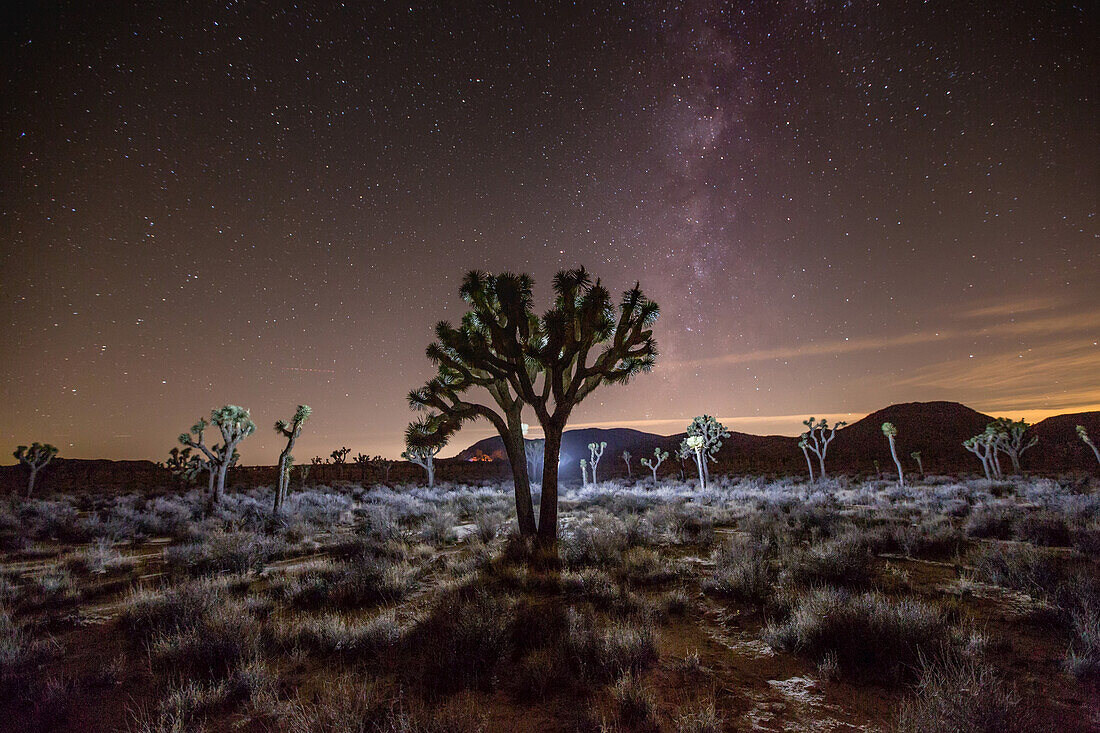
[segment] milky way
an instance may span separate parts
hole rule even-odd
[[[340,447],[396,456],[409,412],[403,396],[431,373],[423,353],[435,320],[461,316],[458,282],[470,268],[531,271],[543,299],[555,270],[584,264],[616,291],[637,281],[662,306],[660,367],[628,386],[600,389],[573,415],[577,424],[630,425],[671,433],[704,410],[751,432],[797,432],[800,414],[858,414],[907,400],[954,399],[989,412],[1034,415],[1100,407],[1100,262],[1097,10],[1091,4],[931,3],[745,3],[454,6],[176,2],[171,4],[25,3],[2,18],[5,111],[0,121],[2,167],[0,313],[6,332],[0,365],[1,437],[11,443],[48,439],[69,457],[160,458],[194,419],[227,402],[248,406],[262,429],[241,448],[245,463],[271,462],[278,451],[270,425],[306,401],[316,414],[300,443],[303,456]],[[458,448],[492,431],[470,428]]]

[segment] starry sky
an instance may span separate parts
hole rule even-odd
[[[458,283],[469,268],[531,272],[541,308],[555,270],[584,264],[615,292],[638,282],[661,306],[659,367],[628,386],[601,388],[575,411],[571,425],[630,426],[671,434],[705,411],[746,432],[796,434],[807,415],[857,417],[896,401],[948,399],[1018,417],[1100,408],[1100,133],[1098,101],[1100,12],[1094,3],[821,2],[545,3],[205,3],[13,2],[0,12],[3,98],[0,133],[0,438],[11,444],[50,440],[68,457],[162,458],[194,420],[226,402],[249,407],[260,429],[240,447],[244,463],[273,463],[280,445],[270,426],[304,401],[316,411],[295,451],[301,461],[339,447],[396,457],[410,413],[404,395],[432,374],[423,352],[437,319],[461,317]],[[464,429],[453,450],[493,432],[482,424]]]

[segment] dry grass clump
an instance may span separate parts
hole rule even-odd
[[[821,585],[864,586],[870,578],[871,556],[865,542],[856,532],[849,532],[810,547],[806,550],[795,551],[789,555],[782,575],[788,584],[798,587],[812,587]]]
[[[999,733],[1010,730],[1031,730],[1034,722],[1023,708],[1018,697],[999,681],[991,668],[972,658],[948,655],[923,668],[914,697],[903,703],[897,725],[898,733],[953,733],[960,731],[979,733]]]
[[[707,592],[763,607],[769,602],[775,592],[776,570],[774,566],[776,552],[773,540],[748,537],[731,540],[713,554],[715,569],[702,585]]]
[[[654,720],[655,712],[655,702],[653,694],[648,690],[640,678],[628,671],[612,685],[610,692],[616,718],[622,724],[633,730],[654,728],[656,724]]]
[[[134,565],[134,561],[124,555],[115,548],[110,541],[104,538],[99,538],[92,544],[77,551],[68,559],[68,566],[75,571],[92,574],[103,574],[120,572],[129,569]]]
[[[0,607],[0,694],[5,698],[21,698],[30,694],[39,683],[41,676],[40,668],[51,656],[55,649],[45,640],[34,639],[22,629],[5,608]]]
[[[707,699],[690,706],[686,706],[677,713],[674,722],[674,729],[679,733],[719,733],[724,730],[724,722],[717,710],[713,699]]]
[[[268,626],[264,633],[267,644],[283,652],[296,653],[300,651],[323,654],[360,655],[374,653],[393,646],[401,638],[401,629],[393,611],[389,610],[368,619],[355,619],[342,614],[328,614],[304,617],[282,617]]]
[[[973,569],[970,576],[975,580],[1025,592],[1039,598],[1044,597],[1055,589],[1063,579],[1057,562],[1042,552],[1028,545],[1014,547],[998,546],[986,548],[973,559]]]
[[[796,599],[789,618],[785,622],[769,624],[765,631],[764,639],[775,648],[800,653],[821,664],[829,654],[835,655],[835,665],[843,676],[864,679],[876,677],[899,680],[911,675],[922,659],[940,654],[951,645],[953,629],[939,609],[917,600],[892,600],[876,592],[854,595],[842,590],[826,587],[813,590]]]

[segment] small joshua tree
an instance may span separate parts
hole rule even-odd
[[[705,414],[695,417],[686,430],[687,436],[698,436],[703,438],[703,450],[705,454],[703,462],[703,471],[705,479],[709,482],[709,469],[708,462],[717,462],[717,455],[722,445],[722,439],[730,436],[729,431],[714,417]]]
[[[897,468],[899,477],[899,485],[904,487],[904,476],[902,466],[897,454],[895,440],[897,433],[896,427],[891,422],[885,422],[882,426],[882,432],[887,438],[891,454]]]
[[[406,430],[406,443],[407,449],[402,453],[401,457],[423,468],[427,474],[429,489],[434,488],[435,471],[434,458],[446,444],[446,434],[440,431],[435,423],[440,417],[434,413],[427,416],[410,424]]]
[[[360,468],[360,480],[365,481],[367,477],[371,461],[370,456],[359,452],[354,459],[355,464]]]
[[[822,480],[826,477],[825,460],[829,443],[835,438],[837,430],[848,423],[842,421],[838,422],[830,429],[825,418],[819,422],[812,417],[802,423],[809,429],[801,437],[806,442],[809,450],[817,456],[819,463],[819,476]]]
[[[631,463],[631,454],[627,451],[623,451],[622,456],[627,468],[628,478],[632,478]]]
[[[311,469],[316,469],[315,477],[315,482],[319,480],[323,480],[323,470],[324,460],[320,456],[316,456],[310,459],[310,463]]]
[[[383,482],[388,484],[390,472],[395,461],[384,458],[379,455],[374,457],[373,462],[377,463],[383,470]]]
[[[652,460],[645,457],[640,458],[640,464],[651,470],[655,489],[658,485],[657,478],[657,471],[660,466],[669,456],[668,451],[662,451],[660,447],[656,447],[654,451],[654,456]]]
[[[606,447],[606,442],[597,443],[593,442],[588,445],[591,461],[590,463],[592,472],[592,483],[594,487],[597,483],[597,478],[596,474],[598,463],[602,457],[604,450]]]
[[[48,443],[33,442],[31,446],[19,445],[12,455],[21,463],[27,466],[30,470],[26,495],[29,499],[33,492],[38,472],[48,464],[59,451],[56,447]]]
[[[1083,425],[1077,425],[1075,429],[1078,436],[1083,442],[1091,448],[1099,464],[1100,462],[1100,451],[1090,438],[1086,429]]]
[[[988,430],[963,442],[963,446],[978,457],[982,464],[987,480],[1001,479],[1000,465],[996,460],[996,444],[997,438],[996,434]]]
[[[706,446],[706,439],[701,435],[694,435],[686,438],[683,445],[694,457],[698,472],[700,486],[700,490],[705,490],[706,486],[705,471],[705,461],[704,454]]]
[[[582,485],[587,487],[589,483],[588,479],[587,464],[586,458],[579,461],[582,474]]]
[[[208,424],[205,420],[200,420],[189,432],[179,435],[179,442],[185,446],[202,451],[211,472],[209,501],[211,505],[218,503],[224,491],[225,480],[228,469],[238,461],[239,455],[236,450],[239,443],[252,434],[256,428],[247,409],[232,405],[227,405],[211,412],[211,425],[218,428],[222,436],[223,442],[210,447],[206,446],[204,440],[204,431]]]
[[[922,455],[921,451],[913,451],[910,455],[913,460],[917,463],[920,474],[924,477],[924,473],[922,461]]]
[[[812,462],[810,459],[808,445],[806,438],[804,437],[800,439],[799,446],[802,450],[807,464],[811,484],[815,480]]]
[[[299,467],[299,485],[301,489],[305,488],[312,466],[312,464],[301,464]]]
[[[278,466],[278,480],[274,500],[273,513],[278,514],[281,510],[289,488],[294,460],[291,452],[297,439],[301,433],[305,422],[311,416],[312,410],[308,405],[299,405],[291,421],[279,420],[274,424],[274,431],[288,441],[280,454]]]
[[[351,451],[348,447],[342,447],[333,451],[330,455],[333,462],[337,467],[338,476],[342,479],[344,478],[344,468],[347,458]]]
[[[178,446],[169,450],[169,457],[163,465],[177,481],[181,488],[193,483],[202,469],[202,463],[197,457],[191,455],[191,448],[186,447],[181,450]]]

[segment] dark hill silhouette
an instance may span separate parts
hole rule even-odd
[[[838,471],[868,473],[874,471],[874,461],[878,461],[881,470],[888,473],[895,471],[887,440],[882,432],[882,423],[891,422],[898,431],[896,439],[898,454],[906,471],[917,471],[917,464],[909,455],[920,450],[925,471],[932,473],[970,472],[981,467],[976,458],[962,447],[962,442],[983,431],[993,418],[956,402],[936,401],[895,404],[877,411],[839,430],[835,441],[830,444],[826,468],[835,467]]]
[[[1048,472],[1057,472],[1069,467],[1096,471],[1099,467],[1092,451],[1077,435],[1076,426],[1081,425],[1085,427],[1093,442],[1100,445],[1100,412],[1086,412],[1052,416],[1041,421],[1034,426],[1033,431],[1040,441],[1035,447],[1025,453],[1021,462],[1023,469]]]

